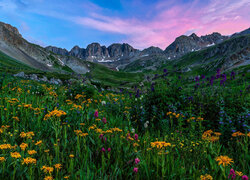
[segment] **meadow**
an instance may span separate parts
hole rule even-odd
[[[219,69],[214,75],[206,77],[202,75],[190,80],[186,77],[182,77],[175,73],[169,73],[164,69],[162,73],[149,77],[144,86],[140,86],[129,89],[121,89],[119,93],[105,90],[98,90],[89,85],[81,84],[75,84],[59,86],[17,78],[0,74],[0,167],[0,179],[42,179],[46,180],[55,179],[168,179],[202,180],[239,179],[247,180],[250,173],[250,165],[249,144],[250,132],[249,121],[250,117],[249,106],[249,74],[237,74],[233,72],[222,74]]]

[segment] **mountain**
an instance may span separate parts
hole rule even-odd
[[[189,36],[182,35],[182,36],[176,38],[174,42],[167,47],[164,51],[169,60],[172,60],[180,57],[190,52],[197,51],[208,47],[216,44],[220,43],[229,38],[228,36],[222,36],[221,34],[217,33],[213,33],[209,35],[199,37],[194,33]]]
[[[235,33],[230,37],[234,38],[232,37],[236,37],[244,35],[250,34],[250,28],[247,29],[238,33]]]
[[[225,71],[242,66],[246,66],[250,64],[250,34],[232,37],[222,42],[215,45],[204,48],[202,50],[190,52],[174,60],[170,60],[163,56],[155,56],[154,58],[142,59],[137,60],[131,63],[124,67],[123,71],[130,72],[140,72],[150,70],[156,70],[165,67],[169,66],[177,68],[181,72],[194,71],[198,71],[203,73],[207,73],[215,70],[219,68]]]
[[[65,49],[49,46],[45,48],[46,50],[51,51],[56,54],[69,56],[68,55],[76,57],[85,60],[102,63],[115,61],[123,59],[135,57],[134,56],[140,51],[133,48],[133,47],[128,44],[124,43],[123,44],[115,43],[107,47],[106,46],[102,46],[98,43],[91,43],[86,48],[81,48],[78,46],[74,46],[69,52]]]
[[[86,65],[79,59],[71,57],[70,59],[61,56],[57,54],[68,55],[67,50],[50,46],[45,49],[37,45],[31,43],[24,39],[19,32],[18,29],[6,23],[0,22],[0,52],[7,56],[12,58],[32,68],[44,71],[53,72],[68,73],[70,72],[85,73],[89,71]],[[52,51],[48,51],[49,48]]]

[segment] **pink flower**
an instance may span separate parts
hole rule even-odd
[[[106,151],[104,147],[100,150],[103,152],[105,152]]]
[[[244,175],[243,177],[242,175],[242,180],[248,180],[248,176]]]
[[[102,121],[105,125],[107,122],[106,117],[105,119],[104,117]]]
[[[101,135],[100,133],[99,138],[102,139],[104,135],[102,133]]]
[[[108,152],[112,151],[111,150],[111,148],[108,148]]]
[[[138,140],[138,135],[136,133],[134,136],[135,141],[136,140]]]
[[[140,159],[138,158],[135,159],[135,164],[138,164],[140,161]]]
[[[228,179],[235,179],[236,177],[235,171],[232,169],[231,169],[229,174]],[[231,176],[232,176],[232,177],[231,178]]]
[[[98,118],[98,111],[96,110],[94,114],[94,117],[97,118]]]
[[[138,168],[136,167],[135,166],[133,170],[136,174],[138,172]]]

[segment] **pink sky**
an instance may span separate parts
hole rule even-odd
[[[157,46],[164,49],[179,36],[185,34],[189,35],[193,32],[200,36],[201,35],[209,34],[213,32],[218,32],[224,35],[229,35],[235,32],[241,31],[250,27],[250,15],[249,11],[250,7],[250,0],[226,0],[228,1],[211,0],[205,7],[199,7],[199,0],[194,1],[184,5],[180,4],[175,5],[169,1],[166,3],[163,2],[156,4],[154,8],[158,11],[155,16],[155,17],[150,20],[143,20],[135,18],[123,18],[115,16],[106,15],[93,12],[90,17],[74,17],[73,21],[83,26],[87,26],[101,31],[126,35],[127,38],[121,41],[126,42],[139,49],[145,48],[151,46]],[[169,7],[170,3],[172,7]]]

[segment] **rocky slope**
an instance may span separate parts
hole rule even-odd
[[[171,60],[176,59],[190,52],[192,52],[197,51],[222,42],[225,40],[229,39],[229,37],[227,36],[222,36],[221,34],[217,33],[213,33],[209,35],[199,37],[194,33],[189,36],[187,36],[183,35],[177,38],[176,39],[175,41],[166,48],[164,52],[170,61]]]
[[[59,54],[67,55],[67,50],[53,47],[49,47],[46,49],[52,49],[49,51],[37,45],[30,43],[22,37],[17,28],[5,23],[0,22],[0,51],[5,54],[33,68],[45,71],[59,72],[62,73],[72,72],[72,70],[78,73],[85,73],[89,70],[85,65],[81,63],[79,59],[75,58],[65,58],[58,55]],[[53,51],[55,52],[55,54],[50,52]]]

